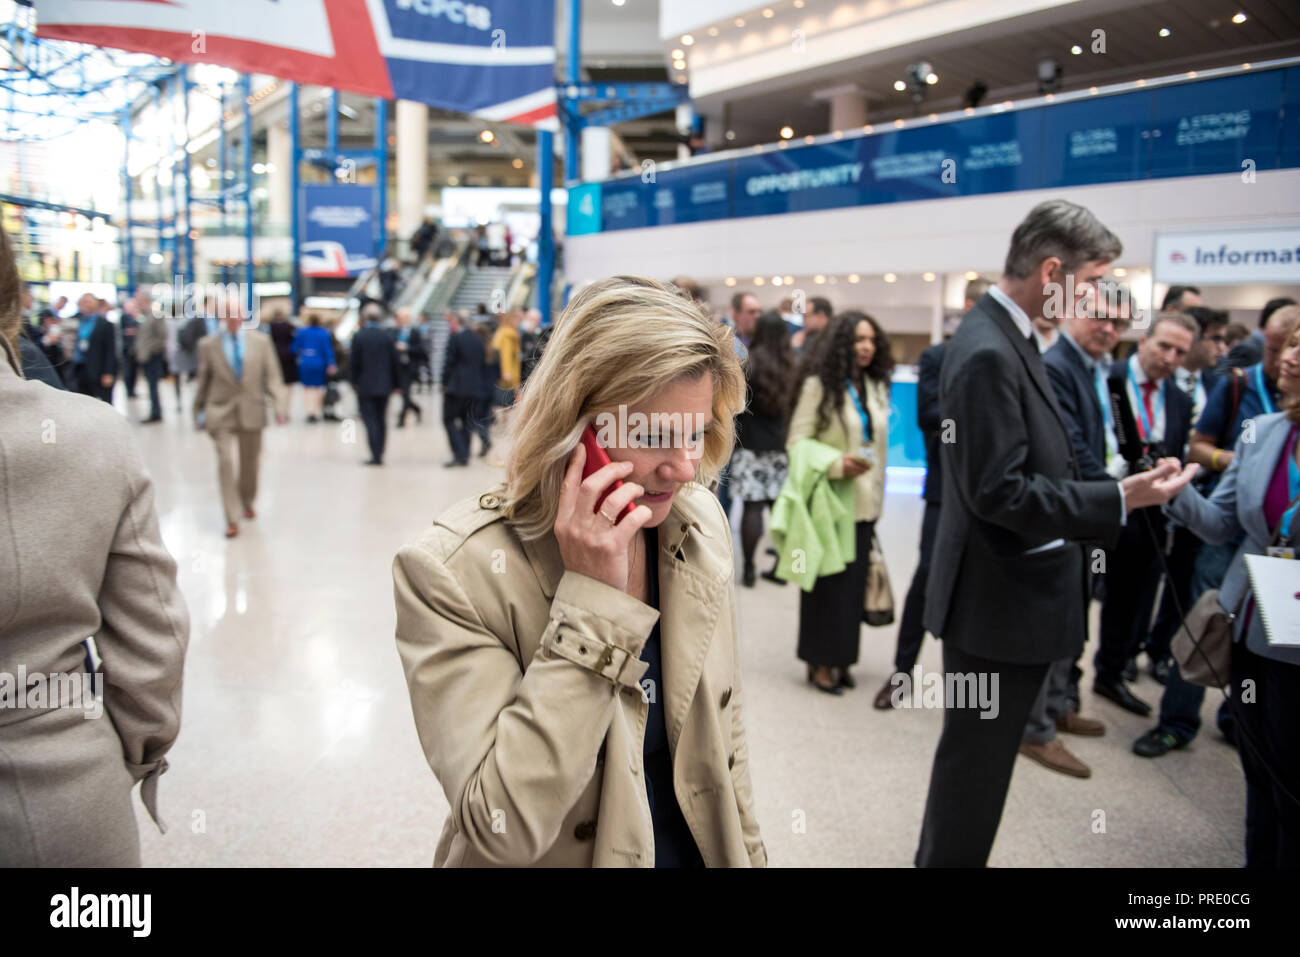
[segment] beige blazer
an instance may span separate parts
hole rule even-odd
[[[197,390],[194,403],[194,414],[197,421],[200,412],[205,413],[203,427],[211,434],[221,431],[254,431],[264,429],[268,423],[267,402],[269,398],[277,415],[287,415],[289,398],[279,363],[269,336],[257,330],[248,330],[245,334],[246,349],[243,359],[243,378],[237,378],[225,354],[221,332],[202,338],[198,346]]]
[[[823,387],[819,377],[812,375],[804,379],[787,434],[787,450],[802,438],[810,437],[847,453],[856,452],[862,443],[863,430],[860,417],[846,389],[840,417],[832,414],[825,430],[817,431],[817,409],[823,397]],[[889,442],[888,431],[890,412],[888,383],[867,379],[867,405],[873,425],[874,466],[855,480],[855,521],[877,521],[883,509],[885,468]],[[843,478],[842,464],[837,461],[827,473],[833,478]]]
[[[766,865],[766,853],[755,814],[743,720],[730,536],[718,501],[708,491],[693,485],[683,488],[659,533],[660,611],[608,585],[564,569],[554,535],[522,543],[504,519],[496,492],[458,503],[397,555],[394,565],[398,648],[406,672],[418,734],[429,763],[451,807],[434,858],[434,866],[654,866],[654,840],[642,769],[643,735],[650,707],[639,682],[647,666],[639,656],[657,618],[660,622],[664,688],[657,689],[666,710],[676,797],[705,863],[710,867]]]
[[[180,725],[182,666],[188,638],[188,613],[176,583],[176,566],[160,539],[153,489],[126,421],[106,403],[21,378],[0,348],[0,623],[0,703],[0,777],[0,864],[23,866],[130,866],[139,864],[139,841],[130,796],[134,782],[143,780],[141,795],[156,821],[156,788]],[[94,716],[93,698],[81,698],[81,708],[19,705],[15,686],[5,682],[22,674],[49,690],[51,676],[64,688],[61,704],[73,703],[72,677],[85,672],[82,642],[93,636],[102,664],[104,696],[100,715]]]

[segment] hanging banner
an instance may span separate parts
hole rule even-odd
[[[374,253],[374,212],[376,199],[375,186],[366,184],[345,184],[341,185],[310,184],[303,186],[302,207],[303,238],[300,254],[300,266],[302,275],[312,277],[355,277],[376,264]]]
[[[42,0],[38,10],[38,36],[147,53],[181,62],[200,62],[363,94],[416,101],[494,121],[556,126],[554,23],[554,0],[221,0]]]
[[[1194,232],[1156,232],[1153,262],[1153,281],[1164,283],[1205,285],[1254,283],[1300,284],[1300,229],[1287,227],[1271,229],[1198,231]]]

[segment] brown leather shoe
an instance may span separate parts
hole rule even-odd
[[[873,707],[878,710],[890,710],[894,708],[893,699],[894,687],[891,679],[887,679],[882,687],[876,695],[873,701]]]
[[[243,514],[245,519],[251,520],[255,518],[256,514],[254,509],[250,504],[249,506],[245,506]]]
[[[1085,779],[1091,777],[1091,769],[1067,750],[1057,738],[1041,744],[1022,741],[1019,748],[1020,753],[1029,757],[1049,769],[1072,776]]]
[[[225,531],[225,537],[230,538],[236,537],[239,533],[238,525],[234,523],[229,523]]]
[[[1058,716],[1055,720],[1057,731],[1084,736],[1101,736],[1105,734],[1105,725],[1099,720],[1084,717],[1077,712],[1071,712],[1063,718]]]

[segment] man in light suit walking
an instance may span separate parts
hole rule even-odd
[[[945,687],[952,689],[934,762],[916,862],[918,866],[983,866],[993,845],[1026,720],[1052,662],[1079,655],[1084,639],[1087,575],[1084,541],[1115,542],[1129,510],[1165,502],[1180,489],[1175,461],[1119,481],[1082,479],[1061,410],[1045,371],[1033,331],[1033,317],[1071,318],[1121,251],[1120,241],[1087,210],[1060,199],[1037,205],[1014,232],[1002,279],[977,302],[945,349],[940,378],[940,419],[952,425],[953,441],[942,441],[943,501],[926,599],[925,628],[942,639]],[[955,699],[973,684],[993,690],[993,708]]]
[[[200,340],[198,347],[198,387],[194,405],[196,425],[208,431],[216,446],[220,487],[227,523],[226,538],[238,535],[238,518],[254,519],[262,434],[267,422],[266,399],[271,399],[278,425],[288,422],[288,397],[276,353],[268,335],[247,330],[237,308],[233,308],[219,331]],[[236,480],[236,446],[238,450],[238,476]]]

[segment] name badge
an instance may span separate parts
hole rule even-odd
[[[1297,560],[1296,548],[1291,546],[1269,546],[1266,551],[1267,557],[1279,558],[1293,560]]]

